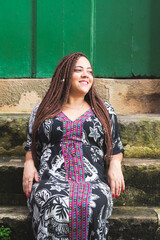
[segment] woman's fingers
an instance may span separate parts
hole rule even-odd
[[[27,181],[23,180],[23,191],[26,196],[26,192],[27,186],[26,187]]]
[[[124,176],[122,179],[121,185],[122,183],[122,190],[124,194],[125,191],[125,185]]]
[[[39,179],[37,170],[35,170],[33,177],[29,176],[24,179],[23,180],[23,190],[27,198],[28,198],[29,195],[31,191],[33,184],[34,178],[36,182],[37,182],[41,181]]]
[[[28,180],[23,180],[23,189],[24,193],[28,199],[28,197],[31,191],[33,183],[33,178],[29,178]]]
[[[124,193],[125,189],[125,184],[124,179],[122,174],[122,177],[117,178],[110,180],[108,180],[108,182],[110,186],[113,197],[119,198],[117,197],[120,196],[122,190]]]
[[[31,191],[33,183],[33,179],[29,179],[28,182],[28,188],[27,199]]]
[[[41,181],[39,179],[38,173],[39,172],[35,171],[35,181],[37,182]]]
[[[110,185],[109,183],[111,190],[113,198],[114,196],[115,198],[115,187],[116,189],[115,185],[115,181],[113,180],[111,180]]]
[[[120,197],[121,191],[124,192],[125,190],[125,183],[122,175],[122,179],[116,181],[115,187],[115,191],[116,197],[117,199],[119,195]]]
[[[34,163],[32,159],[27,159],[24,164],[23,177],[23,190],[26,196],[28,197],[31,191],[34,179],[37,181],[38,179],[38,174],[37,170],[34,165]],[[27,154],[26,156],[28,156]]]
[[[121,191],[121,183],[117,180],[112,180],[111,183],[110,188],[111,186],[111,190],[113,197],[119,198],[117,197],[120,195]]]
[[[117,199],[120,194],[121,190],[121,185],[119,180],[117,180],[115,186],[115,191],[116,197]]]

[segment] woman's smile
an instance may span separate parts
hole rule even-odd
[[[86,80],[82,80],[78,82],[81,84],[86,85],[90,84],[88,83],[90,82]]]

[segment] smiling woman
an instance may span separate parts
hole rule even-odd
[[[86,95],[89,91],[90,90],[93,83],[93,71],[91,66],[90,63],[86,57],[80,57],[77,61],[73,69],[73,71],[71,79],[71,86],[68,100],[66,104],[64,105],[62,109],[65,114],[71,119],[74,120],[84,112],[89,109],[90,109],[90,104],[85,101],[85,97]]]
[[[34,234],[37,239],[69,239],[106,239],[108,231],[108,219],[111,214],[113,205],[112,197],[120,195],[121,189],[125,189],[124,181],[121,169],[121,165],[123,149],[119,134],[117,120],[115,112],[110,104],[101,100],[94,89],[93,72],[92,68],[85,54],[81,53],[74,53],[64,57],[59,63],[52,78],[51,85],[42,102],[35,107],[31,115],[29,122],[27,143],[25,147],[26,151],[26,160],[24,165],[23,180],[23,188],[28,200],[28,206],[32,216],[32,223]]]

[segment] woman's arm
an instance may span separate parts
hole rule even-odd
[[[113,197],[115,196],[117,199],[120,194],[122,189],[123,193],[125,190],[125,184],[123,175],[121,167],[121,163],[123,158],[123,154],[122,153],[118,153],[120,154],[112,155],[111,158],[107,174],[107,177],[108,183],[110,186]]]
[[[38,177],[38,173],[36,168],[35,167],[34,162],[33,160],[31,151],[27,151],[26,153],[24,166],[23,175],[23,190],[26,196],[28,197],[31,191],[33,183],[34,178],[35,180],[35,181],[39,182],[40,181]]]

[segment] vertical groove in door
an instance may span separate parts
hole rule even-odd
[[[63,23],[62,21],[63,26],[62,29],[63,33],[63,37],[62,41],[63,45],[62,44],[63,50],[62,48],[63,52],[63,58],[65,55],[65,49],[64,51],[65,47],[64,32],[64,16],[65,12],[64,14],[65,10],[65,5],[64,0],[63,1],[63,13],[62,11],[63,17],[63,21],[62,19]]]
[[[31,78],[36,78],[37,68],[37,0],[31,0],[32,2],[32,31],[31,29],[32,38],[31,55]]]
[[[93,67],[94,65],[94,57],[95,43],[95,39],[96,33],[95,35],[96,27],[96,0],[91,0],[91,25],[90,30],[91,34],[90,41],[90,60]]]

